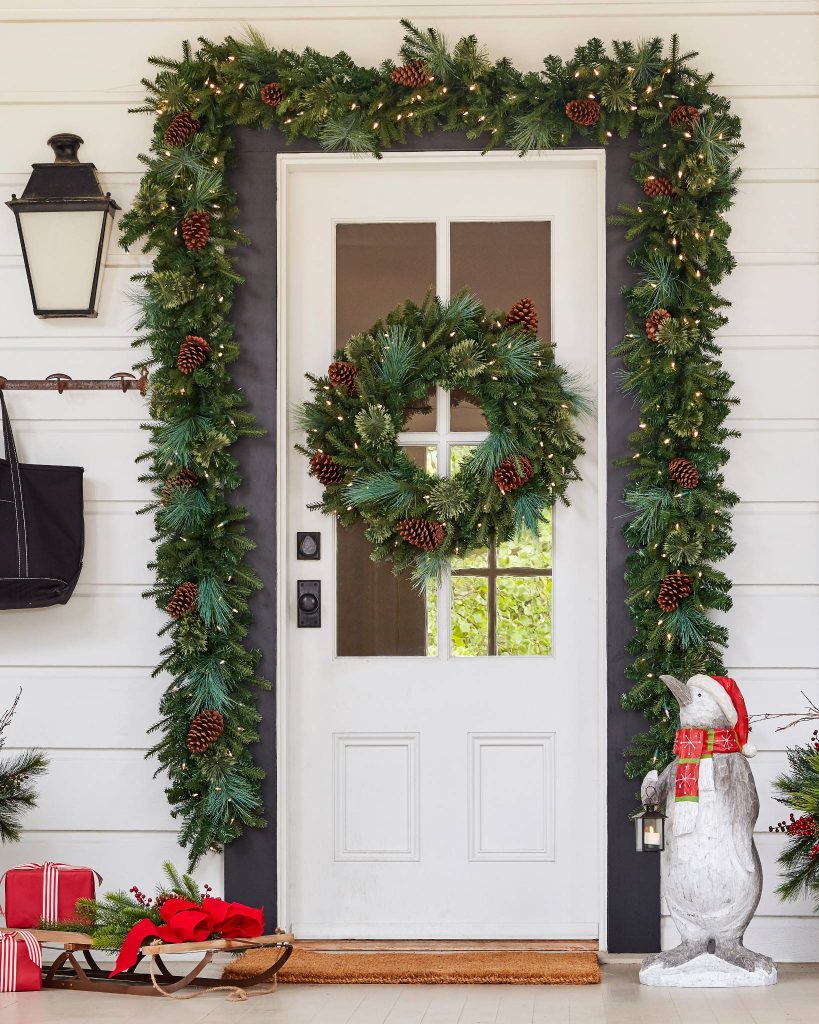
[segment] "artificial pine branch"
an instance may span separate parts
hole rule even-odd
[[[45,773],[48,766],[48,760],[42,752],[37,750],[26,750],[4,759],[0,760],[0,843],[15,842],[20,838],[21,820],[23,812],[37,805],[37,792],[32,783],[34,778]],[[5,731],[11,722],[22,692],[19,689],[12,704],[0,717],[0,752],[4,748],[6,741]]]

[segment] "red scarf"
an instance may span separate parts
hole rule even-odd
[[[715,753],[734,753],[741,752],[734,729],[681,728],[676,732],[674,751],[679,760],[676,772],[675,798],[677,802],[683,801],[698,802],[699,796],[699,781],[700,763],[702,759],[711,757]]]

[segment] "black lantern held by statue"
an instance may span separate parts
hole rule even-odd
[[[94,164],[79,162],[77,152],[83,141],[78,135],[63,133],[52,136],[48,141],[55,154],[54,163],[34,163],[32,173],[21,197],[14,195],[7,204],[15,215],[35,315],[42,318],[59,317],[97,317],[105,256],[115,211],[120,208],[108,193],[103,194]]]
[[[649,801],[644,807],[643,811],[634,817],[636,832],[636,846],[637,852],[662,852],[665,847],[665,830],[666,816],[652,799],[652,794],[656,799],[656,791],[653,787],[649,787],[648,797]]]

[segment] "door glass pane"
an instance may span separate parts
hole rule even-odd
[[[547,576],[530,576],[521,578],[499,575],[496,580],[497,596],[496,639],[498,655],[550,655],[552,646],[551,615],[552,579]]]
[[[407,432],[435,432],[437,428],[437,413],[436,388],[432,385],[424,398],[408,408],[408,414],[406,422],[402,429]]]
[[[551,304],[551,250],[550,223],[546,221],[473,221],[450,223],[450,281],[452,294],[467,287],[489,308],[508,310],[521,297],[528,297],[534,302],[539,318],[539,336],[546,341],[551,340],[550,308]]]
[[[488,563],[488,549],[476,549],[461,555],[456,555],[452,560],[452,570],[458,570],[473,567],[486,567]],[[474,449],[475,445],[450,445],[450,476],[456,475],[461,465]]]
[[[546,521],[542,522],[537,536],[527,533],[521,535],[506,543],[499,545],[497,552],[497,568],[523,567],[550,569],[552,562],[552,541],[551,512],[548,512]]]
[[[467,576],[452,576],[452,585],[451,653],[455,656],[482,656],[488,654],[488,582],[486,578]]]
[[[424,656],[426,652],[426,610],[424,598],[413,589],[408,577],[394,577],[389,562],[372,562],[369,557],[372,548],[361,523],[351,527],[337,527],[337,585],[336,596],[337,618],[337,656],[343,657],[386,656]]]
[[[458,472],[461,465],[472,452],[476,445],[469,445],[455,444],[450,446],[450,475],[454,476]]]
[[[454,432],[486,432],[488,428],[484,415],[477,398],[462,389],[453,389],[450,393],[450,429]]]
[[[436,280],[436,228],[434,223],[361,223],[336,225],[335,347],[342,347],[353,334],[370,329],[374,323],[408,298],[419,303]],[[388,562],[375,563],[370,560],[371,545],[360,527],[337,530],[336,559],[337,656],[423,656],[427,654],[427,611],[425,597],[414,590],[407,576],[395,577]],[[435,429],[434,402],[430,412],[414,414],[405,429]],[[424,446],[407,447],[408,456],[420,466],[427,466],[428,454]]]
[[[360,224],[336,224],[336,346],[343,346],[351,335],[367,330],[395,307],[407,300],[421,302],[429,288],[434,288],[436,280],[436,225],[432,223],[358,223]]]

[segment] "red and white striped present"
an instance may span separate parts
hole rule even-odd
[[[36,863],[32,862],[10,868],[0,880],[5,879],[5,919],[8,928],[36,928],[41,920],[52,922],[76,920],[76,901],[81,898],[93,898],[95,894],[95,879],[101,883],[102,877],[91,868],[76,866],[55,862]]]
[[[27,931],[10,930],[0,934],[0,993],[12,992],[39,991],[42,986],[42,951],[40,945],[32,934]]]

